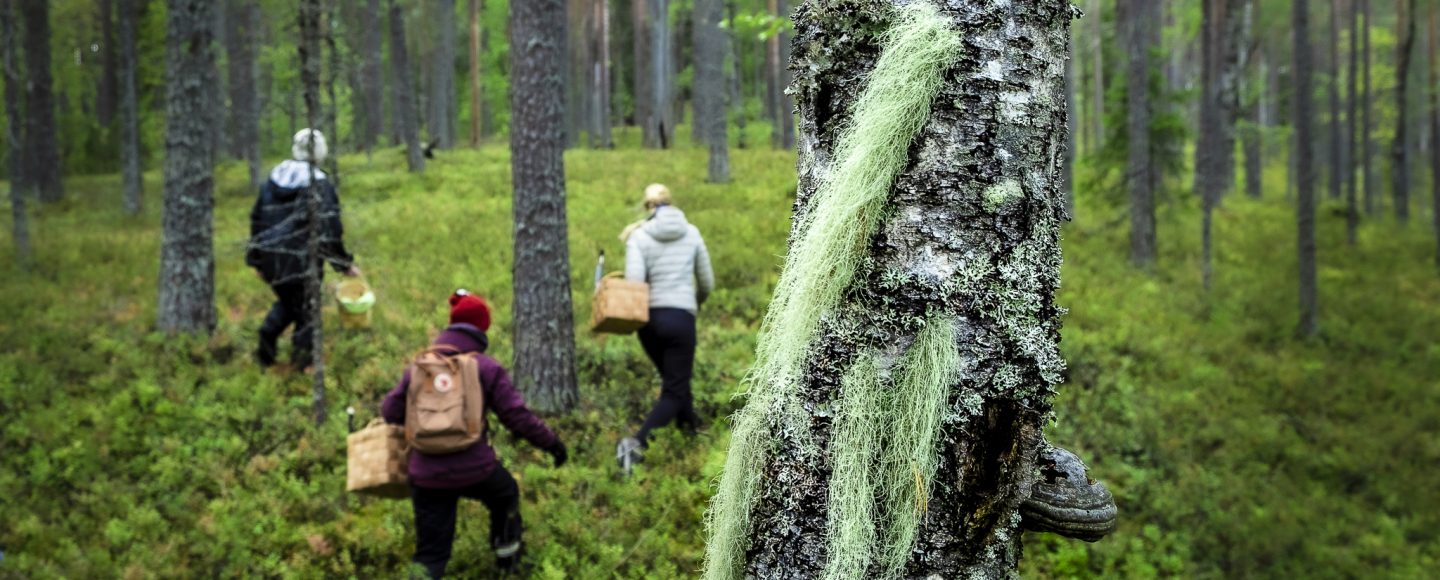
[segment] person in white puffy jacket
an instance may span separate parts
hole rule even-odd
[[[644,200],[650,218],[627,227],[621,237],[626,244],[625,279],[649,284],[649,323],[637,332],[641,344],[661,375],[661,394],[635,436],[623,439],[617,448],[617,460],[627,472],[639,460],[652,430],[673,423],[690,432],[698,428],[699,420],[694,409],[691,382],[696,345],[696,313],[714,289],[714,277],[707,249],[700,231],[686,220],[684,213],[673,204],[670,192],[664,185],[652,184],[646,188]]]

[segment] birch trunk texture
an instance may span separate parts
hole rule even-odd
[[[747,406],[736,416],[727,460],[711,510],[705,574],[709,578],[1001,578],[1014,576],[1021,549],[1021,505],[1040,476],[1041,431],[1064,366],[1057,345],[1062,310],[1053,303],[1060,268],[1059,225],[1066,218],[1060,176],[1067,136],[1063,74],[1072,12],[1069,1],[965,0],[934,4],[899,0],[811,0],[796,11],[795,90],[800,113],[799,184],[789,255],[760,335]]]
[[[1150,141],[1150,127],[1153,111],[1149,96],[1148,78],[1151,61],[1151,37],[1147,28],[1154,24],[1154,7],[1149,0],[1119,0],[1126,3],[1126,14],[1122,23],[1128,58],[1126,71],[1127,95],[1127,157],[1126,180],[1130,201],[1130,261],[1136,266],[1148,269],[1154,266],[1157,255],[1156,224],[1153,182],[1150,176],[1152,161],[1152,149]]]
[[[21,35],[25,46],[26,70],[26,124],[24,134],[27,162],[26,183],[38,192],[40,201],[47,203],[60,202],[64,197],[64,191],[52,79],[51,59],[50,4],[49,0],[21,0]]]
[[[139,137],[139,119],[137,86],[138,66],[136,41],[138,13],[138,4],[136,0],[118,0],[118,26],[120,62],[119,83],[120,154],[122,178],[122,195],[124,212],[130,215],[139,214],[142,209],[143,179],[141,168]]]
[[[392,71],[394,114],[400,138],[406,149],[407,165],[410,172],[423,172],[425,163],[420,144],[414,88],[412,80],[405,38],[405,27],[402,7],[398,0],[390,0],[389,28],[390,32],[390,52]]]
[[[694,122],[699,126],[702,140],[708,147],[708,181],[715,183],[724,183],[730,180],[729,169],[725,79],[724,68],[725,56],[728,51],[728,34],[721,26],[723,15],[723,0],[695,0],[695,61]]]
[[[213,207],[213,127],[209,124],[210,91],[216,80],[214,43],[215,3],[205,0],[167,0],[167,38],[166,115],[164,178],[165,182],[162,249],[159,283],[158,327],[167,332],[211,332],[216,322],[214,306]]]
[[[1311,337],[1318,334],[1318,306],[1315,225],[1316,214],[1313,125],[1312,56],[1309,34],[1308,0],[1296,0],[1292,6],[1295,78],[1294,115],[1297,185],[1298,277],[1300,314],[1297,332],[1302,336]]]
[[[515,355],[514,380],[531,404],[540,411],[553,413],[571,410],[579,399],[574,363],[574,331],[570,283],[564,167],[564,106],[562,54],[565,48],[565,28],[559,24],[566,16],[564,0],[528,0],[510,5],[512,91],[511,96],[512,118],[510,136],[513,194],[513,228],[514,250],[513,273],[514,299],[513,340]]]
[[[4,81],[4,103],[6,115],[5,149],[7,154],[10,180],[9,199],[11,203],[12,233],[16,263],[27,270],[31,262],[31,253],[25,195],[21,185],[24,168],[23,146],[21,140],[21,130],[23,119],[21,108],[23,101],[21,94],[22,77],[18,60],[20,44],[16,27],[17,17],[14,0],[0,0],[0,60],[0,72]]]

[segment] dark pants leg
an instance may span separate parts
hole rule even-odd
[[[651,309],[650,322],[639,331],[639,338],[647,354],[659,371],[662,379],[661,394],[637,434],[637,438],[643,443],[647,442],[651,430],[670,424],[673,420],[679,426],[692,429],[698,426],[698,418],[694,412],[691,382],[696,344],[695,316],[684,309]]]
[[[519,488],[512,475],[502,467],[498,466],[486,479],[472,486],[458,489],[431,489],[412,486],[412,505],[416,522],[417,546],[413,561],[423,566],[432,578],[442,578],[453,550],[458,502],[461,497],[478,500],[485,504],[490,512],[491,526],[490,533],[491,545],[496,551],[498,565],[502,568],[512,567],[518,562],[522,553],[523,526],[519,511]]]
[[[268,366],[275,363],[278,351],[278,339],[288,326],[294,324],[296,328],[293,338],[292,363],[303,367],[310,363],[311,342],[313,338],[313,327],[310,323],[305,298],[304,283],[289,283],[272,286],[277,299],[260,328],[260,344],[256,355],[263,366]]]

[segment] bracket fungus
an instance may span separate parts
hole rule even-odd
[[[1103,483],[1089,479],[1086,466],[1075,454],[1067,450],[1047,444],[1041,452],[1037,463],[1040,469],[1040,477],[1032,485],[1030,496],[1021,504],[1022,528],[1031,531],[1048,532],[1089,542],[1098,541],[1116,528],[1117,509],[1112,495]]]

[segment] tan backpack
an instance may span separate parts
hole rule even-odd
[[[472,354],[444,355],[445,347],[435,347],[422,352],[412,361],[405,420],[406,440],[411,448],[428,455],[442,455],[465,450],[481,440],[484,432],[484,403],[477,362]]]

